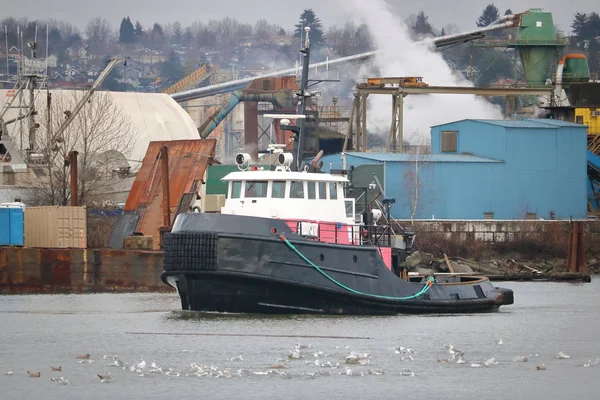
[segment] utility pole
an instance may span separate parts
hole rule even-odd
[[[70,168],[70,180],[71,202],[71,206],[78,206],[78,156],[78,151],[69,151],[66,162]]]

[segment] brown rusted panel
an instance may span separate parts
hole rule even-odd
[[[111,292],[156,291],[173,292],[173,289],[163,283],[159,278],[163,268],[163,253],[154,251],[97,250],[63,249],[7,248],[0,248],[0,293],[54,293],[77,292]]]
[[[8,265],[6,253],[6,248],[0,248],[0,290],[7,285],[8,285]]]
[[[50,286],[71,287],[71,249],[40,249],[41,284]]]
[[[200,139],[196,140],[182,140],[151,142],[149,146],[142,165],[130,192],[124,210],[135,210],[142,205],[146,207],[144,214],[140,218],[135,230],[149,236],[153,236],[153,245],[156,250],[160,247],[160,241],[159,228],[163,226],[162,184],[163,176],[158,155],[162,146],[167,145],[169,154],[169,190],[170,198],[169,207],[173,217],[183,194],[189,192],[195,180],[202,182],[208,164],[213,158],[217,139]]]

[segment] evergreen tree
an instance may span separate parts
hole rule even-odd
[[[279,36],[284,36],[286,35],[286,31],[282,28],[281,28],[278,33]]]
[[[134,27],[129,17],[127,17],[122,20],[120,27],[119,34],[119,42],[124,43],[131,43],[135,41],[135,34]]]
[[[504,14],[506,17],[506,15],[510,15],[514,13],[512,11],[511,9],[507,9]]]
[[[414,32],[418,35],[433,35],[433,29],[431,25],[428,21],[428,16],[423,12],[425,11],[420,11],[417,16],[415,24],[413,27]]]
[[[172,29],[172,36],[171,43],[174,44],[182,44],[183,40],[183,30],[180,22],[176,20],[173,24]]]
[[[299,19],[299,23],[295,25],[295,32],[294,37],[299,38],[305,38],[304,28],[308,25],[311,29],[310,34],[310,39],[311,45],[319,46],[323,44],[324,33],[322,24],[320,20],[316,15],[312,9],[304,9]]]
[[[445,30],[443,27],[440,33],[441,38],[442,37],[446,35]]]
[[[574,17],[574,19],[570,26],[571,26],[573,34],[572,40],[577,47],[584,48],[584,42],[589,39],[588,29],[589,25],[589,19],[587,14],[577,12]]]
[[[165,42],[164,32],[162,27],[159,23],[155,23],[153,26],[152,31],[150,35],[151,36],[150,38],[154,46],[160,46],[164,44]]]
[[[477,27],[485,27],[489,25],[495,21],[499,18],[499,12],[497,7],[492,3],[488,4],[479,17],[477,21]]]
[[[171,50],[166,61],[163,64],[161,74],[163,78],[169,82],[174,83],[183,78],[184,76],[184,70],[179,57],[175,51]]]
[[[142,25],[139,21],[136,21],[134,31],[135,38],[139,40],[141,38],[142,38],[145,32]]]
[[[589,39],[600,37],[600,17],[597,12],[593,12],[589,14],[587,25],[587,29],[586,29],[589,36]]]

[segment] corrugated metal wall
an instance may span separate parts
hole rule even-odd
[[[586,201],[586,136],[584,127],[551,121],[499,121],[495,124],[472,120],[465,120],[432,128],[432,153],[440,153],[441,130],[458,130],[458,153],[472,153],[477,156],[504,161],[500,163],[450,162],[431,162],[416,164],[412,162],[385,162],[386,190],[388,196],[397,199],[392,208],[393,217],[399,219],[410,218],[415,192],[415,167],[418,168],[418,198],[414,218],[423,219],[483,219],[486,212],[494,213],[494,219],[524,219],[528,213],[535,213],[536,217],[549,219],[552,211],[556,218],[585,218],[587,214]],[[376,160],[365,159],[370,153],[363,153],[361,157],[347,156],[347,167],[381,163]],[[324,170],[328,171],[330,166],[341,169],[342,160],[339,154],[323,157]]]

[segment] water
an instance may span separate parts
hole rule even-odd
[[[491,399],[597,399],[600,395],[600,365],[586,368],[581,365],[600,356],[600,308],[600,280],[596,279],[590,284],[540,283],[503,283],[499,286],[514,289],[516,304],[494,314],[444,316],[346,317],[295,316],[275,317],[181,313],[177,296],[169,294],[125,294],[0,296],[0,399],[98,399],[121,398],[298,399],[330,398],[425,399],[482,398]],[[103,354],[116,354],[123,362],[134,363],[144,358],[148,364],[154,359],[161,367],[184,371],[180,377],[157,374],[144,376],[116,367],[105,366],[111,361],[102,359]],[[289,337],[137,335],[127,332],[346,336],[369,337],[363,340]],[[226,378],[186,376],[192,362],[224,369],[242,370],[241,376]],[[255,375],[280,362],[275,359],[286,358],[297,343],[313,345],[310,349],[300,350],[304,358],[287,361],[286,374]],[[467,364],[439,363],[438,358],[448,358],[449,354],[441,345],[449,342],[464,351]],[[370,366],[350,365],[343,363],[352,350],[370,353]],[[410,347],[418,351],[413,361],[401,359],[392,349],[399,346]],[[319,368],[305,362],[314,362],[317,350],[326,353],[318,359],[340,364],[339,368]],[[469,361],[482,362],[494,356],[499,363],[490,367],[472,368]],[[90,352],[95,363],[81,365],[75,357]],[[383,371],[384,375],[345,375],[347,367],[357,374],[372,370]],[[96,374],[112,373],[111,383],[102,384]],[[61,386],[49,379],[61,376],[67,378],[71,385]],[[569,354],[571,359],[561,360],[555,358],[559,350]],[[401,376],[402,368],[410,368],[416,376]],[[517,357],[530,354],[529,362],[514,362]],[[41,378],[30,378],[26,371],[41,372]],[[536,371],[536,365],[546,364],[547,371]],[[51,366],[62,366],[62,372],[49,371]],[[327,371],[327,375],[309,376],[318,371]],[[241,353],[243,360],[228,361]],[[4,375],[10,367],[14,372],[13,376]]]

